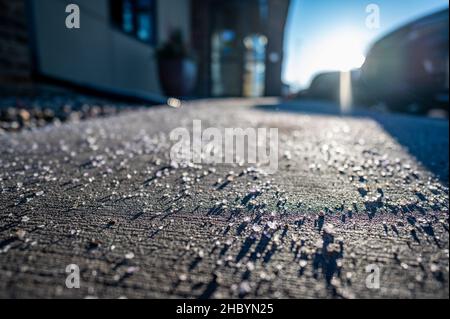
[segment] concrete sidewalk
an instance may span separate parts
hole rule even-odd
[[[260,106],[276,102],[271,100],[218,100],[190,102],[180,109],[162,107],[79,123],[46,128],[33,132],[0,135],[0,298],[85,298],[151,298],[170,297],[193,298],[307,298],[449,298],[449,267],[448,122],[387,115],[347,117],[309,112],[271,111]],[[171,166],[169,133],[176,127],[191,128],[193,119],[201,119],[204,127],[257,127],[278,128],[280,136],[280,162],[277,174],[268,175],[261,169],[244,165],[194,165],[186,167]],[[79,265],[81,273],[81,289],[66,289],[66,267],[70,264]],[[366,284],[368,265],[380,270],[380,289],[369,289]]]

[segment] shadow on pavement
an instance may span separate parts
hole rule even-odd
[[[387,132],[413,156],[442,182],[448,185],[449,171],[449,124],[448,120],[422,117],[403,114],[385,113],[377,112],[360,108],[355,108],[350,113],[342,114],[338,105],[333,103],[320,101],[306,100],[298,100],[278,104],[268,105],[256,105],[255,108],[261,110],[269,112],[284,112],[303,113],[309,115],[349,116],[354,117],[368,118],[377,121],[382,127]]]

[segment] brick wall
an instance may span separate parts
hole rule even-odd
[[[12,86],[31,83],[31,70],[32,68],[29,41],[27,19],[26,0],[0,0],[0,86]]]

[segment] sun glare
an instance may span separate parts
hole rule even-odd
[[[317,61],[321,61],[322,68],[330,70],[343,71],[349,71],[349,70],[361,67],[365,61],[364,50],[362,46],[363,41],[362,41],[361,36],[358,32],[346,31],[341,31],[335,33],[324,39],[318,46],[318,54],[316,57]]]

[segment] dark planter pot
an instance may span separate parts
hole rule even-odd
[[[186,97],[190,95],[195,86],[197,78],[197,66],[195,62],[189,59],[159,59],[158,63],[160,83],[166,96],[175,97]]]

